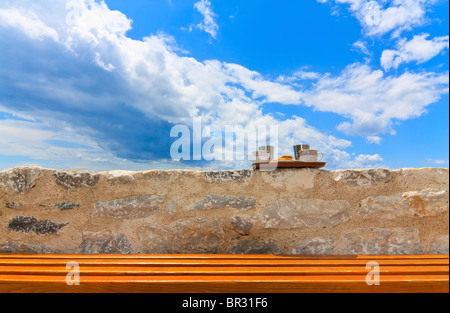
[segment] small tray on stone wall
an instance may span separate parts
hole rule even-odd
[[[294,160],[279,160],[281,161],[273,162],[269,162],[271,163],[265,162],[253,163],[252,168],[256,169],[260,169],[262,164],[265,167],[269,167],[271,166],[279,168],[321,168],[325,167],[328,163],[324,162],[306,162]]]

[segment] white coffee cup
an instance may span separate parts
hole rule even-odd
[[[299,152],[300,156],[300,161],[305,162],[321,162],[324,158],[324,154],[320,152],[319,154],[318,150],[313,150],[309,149],[307,150],[301,150],[303,151]],[[319,161],[319,155],[323,155],[322,156]]]
[[[269,152],[261,150],[253,152],[247,154],[246,158],[247,160],[252,162],[253,163],[259,163],[270,162],[272,159],[272,154]]]

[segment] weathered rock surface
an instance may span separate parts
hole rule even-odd
[[[72,209],[80,207],[80,205],[73,202],[63,202],[61,203],[55,204],[55,208],[56,207],[63,211],[68,210],[72,210]]]
[[[1,243],[0,244],[0,253],[23,254],[47,254],[58,253],[57,251],[41,245],[35,245],[26,243],[8,242],[3,242]]]
[[[230,181],[235,181],[239,182],[245,179],[252,177],[253,173],[254,173],[253,170],[235,170],[233,171],[213,171],[205,172],[203,173],[205,180],[209,183],[220,183]]]
[[[35,186],[35,184],[39,177],[41,172],[41,168],[31,167],[24,167],[22,168],[16,168],[4,171],[0,171],[0,186],[1,186],[8,191],[17,193],[19,194],[23,194],[28,191]]]
[[[317,176],[320,172],[318,169],[302,168],[300,169],[281,169],[274,171],[260,172],[260,174],[262,181],[268,184],[273,188],[277,189],[294,191],[301,189],[310,189],[314,188],[315,180]]]
[[[110,229],[106,229],[98,232],[83,232],[82,237],[81,251],[79,252],[82,254],[132,254],[132,246],[128,239],[122,234],[114,234]]]
[[[341,200],[331,201],[316,199],[289,199],[287,200],[280,200],[273,204],[263,209],[263,223],[265,228],[278,229],[290,229],[310,227],[333,227],[349,220],[351,212],[351,206],[349,202]]]
[[[448,254],[449,212],[449,170],[442,168],[404,169],[395,170],[373,169],[330,171],[315,169],[278,169],[272,172],[253,170],[224,171],[172,170],[91,172],[23,167],[0,172],[0,253],[91,253],[141,254],[146,253],[270,253],[311,254]]]
[[[39,221],[33,217],[17,216],[11,220],[7,229],[8,231],[12,231],[26,233],[34,233],[42,235],[53,234],[57,234],[59,230],[69,223],[57,223],[46,220],[44,221]]]
[[[172,254],[207,254],[209,253],[214,254],[219,252],[224,242],[224,232],[219,220],[203,218],[191,218],[193,219],[178,220],[166,226],[156,226],[152,224],[147,224],[139,229],[139,235],[144,253],[157,254],[163,254],[167,253]]]
[[[239,216],[234,216],[231,221],[232,226],[235,231],[241,235],[246,236],[250,235],[252,229],[253,229],[254,225],[257,220],[257,217],[253,216],[241,216],[237,215]]]
[[[171,201],[170,200],[166,206],[166,210],[165,208],[167,214],[170,215],[176,214],[175,213],[178,207],[178,203],[176,201],[172,200]]]
[[[258,238],[246,238],[244,239],[240,239],[234,247],[233,246],[232,253],[235,254],[279,254],[280,252],[279,248],[276,242],[272,239],[266,240]]]
[[[63,187],[68,190],[75,188],[83,187],[87,187],[91,188],[95,186],[99,181],[100,175],[92,172],[86,171],[56,171],[52,174],[57,184]]]
[[[96,202],[93,214],[94,217],[105,217],[117,220],[126,219],[137,219],[149,217],[151,215],[160,210],[165,197],[163,196],[158,196],[148,195],[150,196],[135,197],[124,199],[118,199],[107,202]]]
[[[412,228],[405,229],[399,228],[391,229],[369,228],[371,229],[362,228],[347,232],[343,234],[344,248],[344,254],[349,254],[378,255],[382,254],[397,255],[422,254],[423,252],[420,241],[418,229]]]
[[[449,195],[447,191],[441,191],[429,189],[419,191],[413,191],[395,195],[393,196],[385,196],[373,197],[366,199],[361,202],[361,207],[358,214],[363,218],[374,218],[393,219],[401,217],[425,217],[437,215],[449,211]]]
[[[23,203],[19,202],[5,202],[5,207],[9,209],[17,209],[23,206]]]
[[[445,235],[441,236],[438,236],[435,240],[433,244],[432,252],[433,254],[444,255],[448,255],[449,253],[449,235]]]
[[[134,174],[137,172],[126,171],[122,171],[118,170],[116,171],[112,171],[106,172],[107,180],[119,183],[131,183],[135,181]]]
[[[327,237],[325,238],[317,238],[305,240],[298,243],[297,244],[293,251],[294,254],[309,255],[331,255],[335,254],[336,242],[336,238],[332,237]]]
[[[189,209],[194,210],[207,210],[219,208],[232,208],[242,210],[249,210],[255,208],[256,204],[256,199],[252,198],[247,198],[239,196],[229,196],[213,195],[209,195],[203,200],[199,201]]]
[[[362,170],[342,170],[334,172],[334,177],[335,181],[340,182],[351,185],[366,187],[379,183],[386,183],[390,182],[392,175],[391,171],[386,169],[366,169]]]

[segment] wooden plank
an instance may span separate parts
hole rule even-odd
[[[149,259],[111,259],[102,259],[98,258],[86,259],[80,259],[74,258],[49,260],[47,259],[37,259],[31,258],[29,259],[0,259],[0,265],[64,265],[71,261],[75,261],[81,265],[96,265],[100,266],[114,264],[119,266],[126,265],[136,265],[147,266],[152,265],[156,266],[193,265],[218,266],[264,266],[268,264],[267,260],[260,259],[256,260],[251,260],[241,259],[237,260],[227,259],[222,260],[210,259],[171,259],[167,260]],[[369,260],[331,260],[321,259],[317,260],[301,259],[275,259],[270,261],[270,266],[283,266],[287,265],[294,266],[338,266],[361,265],[366,265]],[[390,259],[383,260],[373,259],[382,266],[405,265],[405,264],[418,266],[437,265],[449,265],[449,259],[436,259],[388,260]]]
[[[384,260],[390,260],[429,259],[449,259],[449,255],[336,255],[332,256],[326,255],[223,255],[219,254],[215,255],[206,255],[202,254],[194,255],[181,255],[177,254],[169,255],[89,255],[68,255],[46,254],[0,254],[0,259],[19,259],[23,258],[44,259],[70,259],[74,258],[81,259],[90,259],[94,258],[99,259],[162,259],[166,260],[171,259],[239,259],[253,260],[257,259],[270,260],[277,259],[318,260],[324,259],[329,260],[349,260],[353,259],[362,260],[371,260],[375,259]]]
[[[296,282],[300,283],[309,282],[329,282],[333,281],[348,282],[366,282],[366,275],[333,275],[329,276],[315,275],[308,276],[296,275],[289,276],[277,275],[267,276],[229,275],[173,275],[169,276],[80,276],[80,283],[113,283],[136,282],[147,283],[164,282],[168,283],[187,282],[208,282],[210,281],[219,283],[236,282],[280,282],[291,283]],[[36,275],[0,275],[0,282],[36,282],[59,283],[66,284],[66,276]],[[386,275],[381,278],[381,283],[386,282],[394,282],[407,281],[411,283],[416,282],[448,282],[448,278],[443,275],[411,275],[400,276],[394,275]]]
[[[296,160],[281,160],[281,161],[266,163],[268,162],[255,163],[251,166],[255,169],[261,169],[259,168],[266,166],[264,167],[289,168],[321,168],[325,167],[328,163],[324,162],[304,162]]]
[[[119,275],[167,275],[182,274],[197,275],[201,274],[208,275],[232,275],[236,274],[257,275],[354,275],[358,274],[362,275],[366,275],[368,271],[365,266],[353,267],[274,267],[270,266],[258,267],[213,267],[197,266],[189,267],[183,266],[161,267],[142,267],[124,266],[118,267],[114,265],[108,267],[84,266],[80,268],[80,274],[92,276]],[[65,275],[70,271],[64,266],[56,265],[58,266],[0,266],[0,275]],[[380,274],[399,275],[411,274],[434,275],[449,275],[449,266],[384,266],[380,268]]]
[[[296,283],[267,283],[263,284],[254,282],[249,282],[245,283],[239,282],[220,283],[210,282],[205,283],[187,282],[171,284],[167,283],[156,283],[152,284],[142,283],[125,283],[121,284],[109,283],[90,283],[77,286],[69,286],[62,284],[54,284],[34,282],[22,282],[0,283],[0,292],[17,293],[190,293],[257,293],[261,294],[268,293],[449,293],[449,287],[448,282],[416,282],[412,284],[408,282],[401,281],[397,282],[386,282],[379,286],[370,286],[361,282],[342,282],[334,281],[319,284],[312,282],[300,284]]]
[[[0,279],[0,292],[85,292],[89,293],[102,292],[140,292],[165,293],[169,292],[186,293],[204,292],[227,293],[241,292],[252,293],[268,293],[331,292],[368,292],[372,293],[381,292],[436,292],[448,293],[449,286],[448,281],[439,277],[417,278],[410,276],[405,279],[382,279],[380,286],[368,286],[364,279],[350,278],[343,276],[337,276],[332,279],[325,279],[317,277],[300,280],[289,279],[269,280],[263,277],[259,278],[245,279],[241,277],[236,277],[225,280],[220,280],[213,278],[209,280],[202,280],[195,277],[168,280],[163,278],[161,280],[132,278],[128,280],[116,280],[100,279],[96,277],[82,279],[80,286],[68,286],[60,280],[49,282],[47,277],[42,278],[36,277],[30,280],[18,281],[15,277],[7,283],[4,279]]]
[[[286,256],[258,255],[254,256],[234,255],[170,255],[120,256],[116,255],[100,256],[72,255],[0,255],[0,292],[155,292],[229,292],[270,292],[274,293],[305,292],[449,292],[449,257],[432,255],[416,256]],[[380,265],[381,286],[367,286],[365,277],[369,271],[365,268],[368,261],[377,261]],[[66,286],[66,275],[70,271],[64,267],[71,261],[79,262],[81,286]]]

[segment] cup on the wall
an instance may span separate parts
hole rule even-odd
[[[252,162],[253,163],[268,163],[274,159],[274,147],[272,146],[263,146],[258,148],[260,150],[247,154],[246,158],[247,160]]]
[[[302,150],[300,153],[300,161],[305,162],[321,162],[324,158],[324,154],[320,152],[317,151],[319,150],[306,149],[308,150]],[[319,155],[321,155],[321,157],[319,160]]]
[[[265,156],[267,157],[267,161],[272,161],[274,159],[274,155],[275,147],[273,146],[261,146],[260,148],[259,146],[259,151],[265,152]]]
[[[301,151],[305,150],[309,150],[310,149],[310,145],[305,144],[301,144],[299,145],[295,145],[294,148],[294,152],[295,160],[300,160],[300,157]]]

